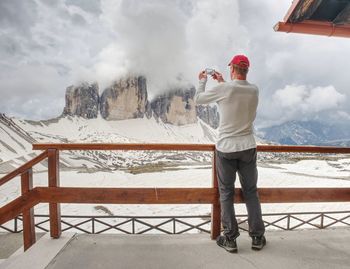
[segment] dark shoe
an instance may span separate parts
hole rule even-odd
[[[257,236],[253,236],[252,239],[252,249],[255,250],[261,250],[266,244],[266,239],[264,235],[263,235],[259,237]]]
[[[231,253],[233,253],[237,252],[237,247],[236,240],[234,239],[230,240],[225,236],[221,236],[221,235],[217,237],[216,241],[218,246],[222,247],[223,248],[227,251]]]

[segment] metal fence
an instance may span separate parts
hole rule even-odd
[[[204,233],[210,233],[211,223],[211,219],[210,215],[183,216],[89,216],[61,215],[62,231],[71,231],[81,233],[93,234],[110,233],[137,234],[153,233],[162,234]],[[334,211],[332,212],[305,212],[264,214],[263,219],[267,230],[287,230],[306,229],[310,228],[315,229],[323,229],[331,227],[350,227],[350,211]],[[1,226],[0,231],[6,232],[17,233],[21,233],[23,228],[21,215]],[[49,215],[35,215],[35,222],[36,232],[49,232]],[[248,232],[248,219],[247,215],[236,215],[240,230]]]

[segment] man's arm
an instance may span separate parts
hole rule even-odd
[[[207,81],[207,75],[202,72],[199,75],[199,84],[198,88],[194,97],[194,100],[196,104],[208,104],[220,101],[222,98],[223,100],[222,90],[220,89],[222,86],[221,84],[209,90],[205,91],[205,89]]]

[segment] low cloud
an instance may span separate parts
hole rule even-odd
[[[335,89],[334,86],[315,87],[304,85],[288,85],[282,89],[277,90],[272,96],[270,100],[263,102],[260,111],[262,112],[262,116],[269,121],[268,125],[279,124],[287,121],[296,120],[318,120],[322,119],[322,115],[327,115],[328,120],[335,113],[343,118],[349,115],[344,111],[339,110],[346,100],[346,96]]]

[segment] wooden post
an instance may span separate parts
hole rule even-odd
[[[34,209],[33,207],[31,208],[23,211],[23,233],[24,251],[25,251],[33,245],[36,241],[35,229],[34,218]],[[29,169],[22,173],[21,176],[21,189],[22,195],[30,191],[33,187],[33,185],[32,168],[29,168]]]
[[[214,150],[212,160],[212,183],[213,187],[216,191],[215,192],[216,197],[215,201],[212,205],[211,220],[211,239],[216,239],[216,237],[220,235],[221,221],[221,212],[219,198],[218,182],[217,178],[216,167],[216,153]]]
[[[59,174],[59,151],[56,149],[48,149],[48,186],[51,187],[59,187],[60,185]],[[52,238],[59,238],[61,234],[61,223],[60,204],[58,203],[49,203],[50,226],[50,234]]]

